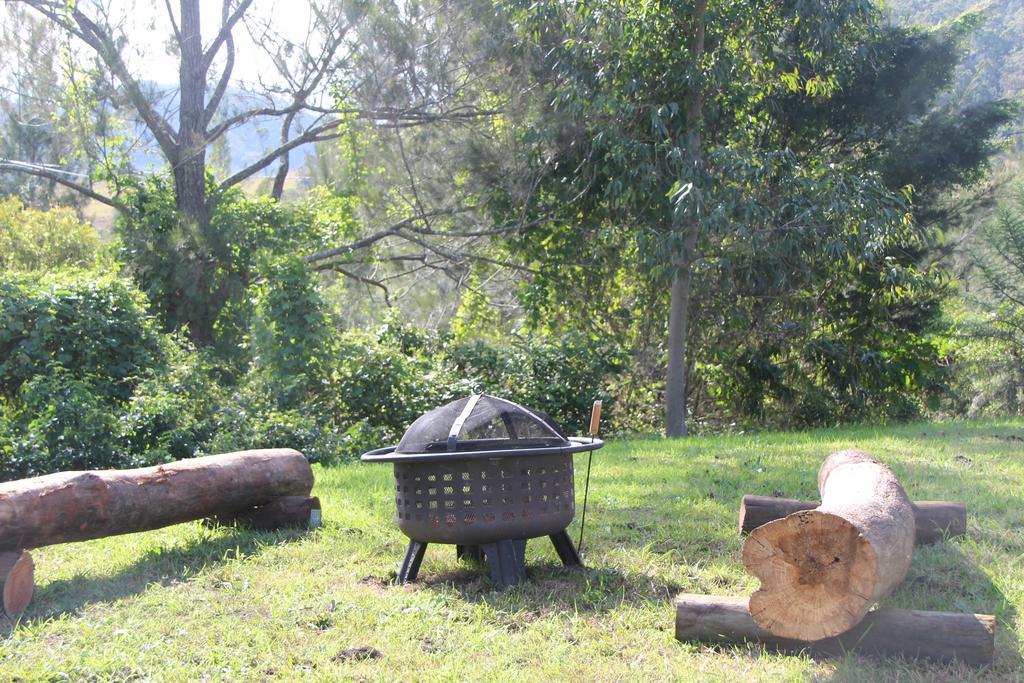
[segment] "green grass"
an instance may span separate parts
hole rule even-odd
[[[595,453],[585,554],[586,570],[562,569],[548,541],[531,541],[528,551],[530,583],[497,593],[480,571],[458,565],[451,546],[430,546],[417,584],[397,588],[388,583],[406,543],[392,523],[390,466],[355,464],[317,470],[316,492],[323,502],[325,525],[314,533],[250,533],[192,523],[157,531],[35,550],[37,593],[20,622],[0,622],[0,680],[261,680],[307,678],[315,680],[887,680],[1024,680],[1019,636],[1024,618],[1023,443],[1024,423],[1020,420],[697,438],[684,441],[620,440]],[[766,653],[755,647],[711,647],[674,640],[672,597],[680,592],[744,595],[757,588],[740,563],[741,540],[736,533],[738,501],[744,492],[814,498],[817,467],[830,451],[859,446],[891,464],[913,499],[965,500],[968,510],[968,537],[917,549],[907,580],[885,604],[915,608],[997,614],[997,664],[987,671],[898,660],[876,661],[852,656],[830,661]],[[345,656],[360,646],[377,648],[379,659]],[[584,459],[577,457],[578,493],[581,489]]]

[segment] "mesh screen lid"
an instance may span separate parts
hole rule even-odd
[[[457,400],[423,414],[407,430],[394,452],[406,454],[550,447],[571,445],[562,429],[545,414],[503,399],[483,394],[479,394]]]

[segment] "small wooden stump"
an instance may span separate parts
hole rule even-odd
[[[696,641],[725,644],[755,643],[782,652],[806,652],[820,656],[840,656],[848,652],[881,657],[901,656],[927,659],[943,663],[957,660],[976,667],[992,664],[994,656],[995,617],[991,615],[923,611],[886,608],[871,612],[854,628],[837,636],[817,641],[808,641],[778,637],[757,625],[751,616],[745,597],[723,597],[683,594],[676,598],[676,639],[683,641]]]
[[[34,590],[34,563],[28,551],[12,550],[0,552],[0,592],[2,592],[2,604],[4,613],[9,617],[13,617],[19,614],[26,608],[30,601]]]
[[[749,610],[757,624],[778,637],[812,641],[835,636],[854,627],[877,601],[891,592],[904,578],[909,567],[915,539],[915,520],[912,504],[891,470],[861,451],[846,451],[830,456],[823,464],[818,478],[822,501],[817,509],[799,512],[758,527],[745,539],[742,558],[749,573],[761,580],[761,588],[750,597]]]
[[[234,524],[252,529],[268,531],[287,528],[306,529],[318,528],[321,524],[321,506],[318,498],[310,496],[284,496],[234,515],[215,517],[215,521],[222,524]]]
[[[963,536],[966,532],[966,507],[963,503],[943,501],[920,501],[913,503],[916,530],[915,541],[917,545],[931,544],[952,537]],[[748,534],[758,527],[797,512],[814,509],[820,505],[819,502],[754,495],[745,495],[741,502],[739,517],[739,529],[741,534]]]

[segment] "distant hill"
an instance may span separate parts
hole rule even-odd
[[[246,122],[228,132],[222,141],[215,142],[207,151],[207,160],[230,174],[250,165],[279,144],[280,132],[280,120],[263,118]],[[131,154],[132,165],[141,172],[157,170],[167,164],[141,122],[136,125],[135,136],[144,143]],[[224,97],[220,110],[228,116],[238,111],[244,111],[252,106],[251,95],[240,90],[229,88]],[[163,94],[157,96],[160,101],[166,101],[169,112],[176,109],[177,92],[176,86],[150,83],[147,87]],[[292,171],[300,172],[305,163],[305,150],[299,148],[292,153],[290,159]],[[297,130],[309,124],[313,118],[308,115],[298,115],[294,123]],[[276,172],[276,166],[270,166],[262,175],[268,175]],[[266,106],[266,101],[260,100],[255,106]]]
[[[967,103],[983,102],[1001,98],[1024,99],[1024,0],[890,0],[887,7],[893,21],[903,25],[933,26],[952,20],[969,11],[978,11],[984,19],[974,32],[966,58],[959,69],[953,95]],[[1018,129],[1014,145],[1016,156],[1024,155],[1024,145]],[[1024,131],[1024,119],[1020,128]]]

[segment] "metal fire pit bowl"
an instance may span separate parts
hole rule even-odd
[[[452,403],[425,414],[411,426],[399,445],[370,451],[361,456],[364,462],[393,462],[395,480],[396,524],[411,541],[395,581],[402,583],[414,580],[428,543],[456,544],[459,558],[486,559],[495,582],[504,587],[525,578],[525,539],[549,535],[564,565],[582,565],[566,531],[575,513],[573,453],[601,448],[603,441],[568,438],[548,416],[496,397],[476,395]]]

